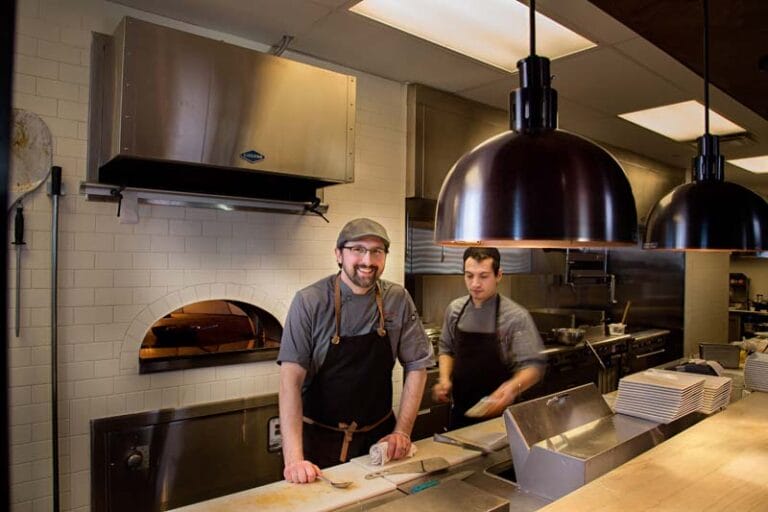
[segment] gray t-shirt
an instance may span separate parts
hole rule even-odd
[[[294,362],[306,369],[305,388],[309,385],[325,359],[331,339],[335,333],[334,294],[334,282],[336,275],[331,275],[297,292],[291,304],[283,332],[277,363]],[[390,340],[393,357],[400,361],[405,371],[415,370],[433,366],[435,362],[434,354],[410,296],[402,286],[380,279],[386,330]],[[340,336],[354,336],[368,334],[378,327],[379,318],[374,289],[363,295],[356,295],[341,281],[342,306]]]
[[[544,348],[538,330],[529,313],[521,306],[506,297],[499,295],[498,327],[496,320],[496,298],[488,299],[478,308],[470,301],[459,320],[458,327],[461,331],[487,333],[498,332],[501,351],[505,358],[505,362],[510,371],[516,371],[527,366],[543,366],[546,362],[546,356],[541,353]],[[451,302],[446,310],[439,346],[439,353],[453,356],[456,352],[454,347],[456,320],[464,305],[470,298],[466,295]]]

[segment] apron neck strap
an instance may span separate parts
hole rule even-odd
[[[456,329],[461,318],[467,307],[472,301],[471,294],[467,300],[462,307],[457,316],[454,323],[454,330]],[[498,320],[500,301],[500,296],[497,291],[495,298],[495,312],[494,317],[496,326],[498,326]]]
[[[340,284],[341,280],[341,272],[339,272],[335,278],[334,283],[334,299],[335,321],[335,334],[331,340],[333,344],[338,344],[341,340],[340,336],[341,314],[341,309],[342,305],[341,298],[341,288]],[[375,290],[375,299],[377,307],[379,319],[379,326],[376,330],[380,337],[386,335],[383,310],[383,300],[379,281],[377,280],[374,286]]]

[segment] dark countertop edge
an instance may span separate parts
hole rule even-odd
[[[666,335],[672,332],[668,329],[660,329],[653,328],[629,333],[629,334],[634,340],[647,338],[655,336]]]
[[[606,344],[616,343],[625,340],[630,343],[635,340],[640,340],[660,336],[668,335],[672,332],[667,329],[657,329],[653,328],[619,335],[608,336],[596,339],[589,340],[593,347],[599,347]],[[547,345],[541,354],[548,355],[572,351],[576,351],[589,348],[583,342],[576,345]]]
[[[557,346],[550,345],[541,352],[546,355],[571,351],[576,351],[584,349],[588,349],[586,343],[582,342],[576,345],[555,345]],[[633,336],[630,334],[625,334],[623,335],[611,335],[596,339],[590,339],[589,342],[594,347],[598,347],[602,345],[615,343],[626,340],[630,340]]]

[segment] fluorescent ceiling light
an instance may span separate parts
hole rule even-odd
[[[735,165],[741,168],[754,173],[768,173],[768,155],[763,155],[761,156],[728,160],[728,163]]]
[[[364,0],[349,9],[354,12],[490,65],[513,72],[517,71],[516,62],[529,54],[529,7],[515,0],[484,0],[480,3],[466,0]],[[552,60],[596,46],[596,44],[542,15],[536,12],[536,53]]]
[[[695,140],[704,133],[704,106],[695,100],[688,101],[619,115],[619,117],[628,121],[677,141],[688,141]],[[726,135],[745,132],[745,129],[718,114],[710,109],[710,132],[714,135]]]

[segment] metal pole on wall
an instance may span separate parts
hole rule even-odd
[[[8,181],[10,168],[10,140],[11,124],[7,121],[11,119],[11,90],[15,36],[15,24],[16,0],[0,1],[0,119],[4,121],[0,123],[0,212],[7,212]],[[9,438],[9,423],[10,413],[8,397],[8,346],[7,325],[8,327],[6,293],[0,293],[0,311],[5,313],[0,315],[0,413],[3,418],[0,422],[0,492],[0,510],[10,510],[10,475]],[[0,251],[0,263],[3,269],[0,273],[0,290],[7,290],[7,274],[8,268],[7,251]],[[0,219],[0,247],[6,247],[7,240],[8,216],[3,214]]]
[[[58,341],[57,332],[58,322],[57,318],[58,264],[58,232],[59,210],[59,199],[61,195],[61,167],[53,165],[51,175],[52,218],[51,231],[51,413],[52,435],[52,477],[53,499],[53,511],[58,512],[60,508],[59,485],[59,453],[58,430],[58,353]]]

